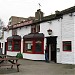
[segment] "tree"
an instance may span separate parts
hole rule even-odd
[[[3,38],[3,33],[4,23],[0,18],[0,39]]]
[[[0,19],[0,30],[2,30],[4,26],[4,22]]]

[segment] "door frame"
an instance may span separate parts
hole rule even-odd
[[[56,63],[57,59],[56,60],[57,56],[56,52],[57,50],[56,46],[57,44],[57,36],[48,36],[50,37],[46,37],[46,43],[48,47],[48,51],[49,49],[48,54],[49,61],[52,61]],[[52,45],[54,45],[54,48],[52,48]],[[52,50],[52,49],[54,49],[53,53]]]
[[[4,54],[6,54],[7,50],[7,42],[5,42],[5,49]]]

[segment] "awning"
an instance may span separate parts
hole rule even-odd
[[[25,35],[24,34],[23,39],[35,38],[44,38],[44,34],[42,33],[31,33],[27,35]]]
[[[9,37],[8,36],[7,40],[20,40],[21,38],[22,37],[18,35],[14,35]]]

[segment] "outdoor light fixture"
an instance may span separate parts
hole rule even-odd
[[[47,30],[47,31],[50,36],[52,34],[52,30],[50,29]]]
[[[49,21],[47,23],[51,24],[53,22]]]

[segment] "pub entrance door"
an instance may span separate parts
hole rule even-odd
[[[56,48],[57,36],[52,36],[50,37],[46,37],[47,39],[47,43],[48,51],[48,55],[49,61],[57,62],[56,61]]]

